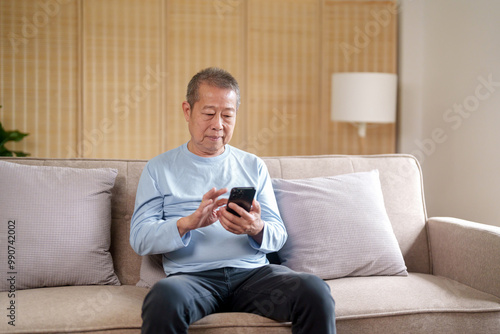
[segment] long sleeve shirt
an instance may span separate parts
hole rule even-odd
[[[226,267],[253,268],[268,264],[266,253],[277,251],[282,247],[288,237],[280,216],[267,168],[263,161],[254,155],[227,145],[224,152],[219,156],[206,158],[190,153],[186,143],[179,147],[166,152],[150,160],[142,172],[137,191],[134,212],[131,222],[130,244],[139,255],[156,254],[163,254],[163,266],[167,275],[179,272],[194,272]],[[212,188],[251,187],[256,187],[256,199],[261,205],[261,218],[264,222],[263,237],[260,245],[248,235],[237,235],[229,232],[223,228],[219,221],[209,226],[190,231],[181,237],[177,228],[177,220],[191,214],[199,207],[203,195]],[[221,197],[228,197],[229,192]]]

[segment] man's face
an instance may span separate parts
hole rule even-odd
[[[211,157],[219,155],[225,151],[224,145],[228,143],[232,136],[236,120],[237,95],[233,90],[220,88],[201,83],[199,87],[199,100],[195,102],[192,109],[187,101],[183,102],[183,109],[185,118],[188,123],[191,139],[188,144],[188,149],[193,153],[203,157]]]

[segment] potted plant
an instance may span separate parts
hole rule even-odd
[[[30,154],[22,151],[12,151],[8,149],[5,145],[7,142],[12,141],[18,142],[28,135],[28,133],[23,133],[17,130],[8,131],[4,129],[2,124],[0,121],[0,156],[11,156],[22,157],[27,156]],[[0,108],[2,108],[1,104]]]

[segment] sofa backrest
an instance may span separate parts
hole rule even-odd
[[[310,177],[327,176],[379,169],[386,208],[409,271],[426,273],[430,272],[429,256],[425,226],[426,217],[420,168],[415,158],[405,155],[349,156],[328,155],[330,156],[279,157],[267,157],[263,159],[268,167],[271,177],[278,178],[294,179]],[[135,193],[141,173],[146,163],[146,160],[86,159],[53,159],[31,158],[2,158],[3,160],[22,164],[84,168],[114,168],[119,171],[112,193],[112,231],[111,250],[116,272],[122,284],[135,284],[139,279],[141,259],[132,249],[129,243],[130,221],[134,209]]]
[[[409,271],[413,272],[430,273],[430,261],[426,225],[426,213],[423,189],[423,181],[419,163],[412,155],[392,154],[390,155],[374,155],[362,156],[340,155],[306,156],[278,157],[267,157],[263,159],[268,167],[269,172],[272,178],[299,179],[313,177],[332,176],[356,172],[369,171],[375,169],[379,170],[380,178],[386,209]]]

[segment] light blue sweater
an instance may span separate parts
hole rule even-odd
[[[265,254],[279,250],[286,241],[287,234],[279,213],[270,178],[266,166],[262,160],[256,156],[227,145],[224,153],[216,157],[206,158],[195,155],[188,150],[187,143],[177,148],[166,152],[150,160],[142,172],[137,191],[134,213],[131,222],[130,244],[139,255],[154,254],[163,254],[163,266],[167,275],[179,272],[195,272],[225,267],[253,268],[268,264]],[[260,245],[252,238],[246,235],[235,235],[225,230],[218,221],[211,225],[188,232],[181,239],[176,224],[179,219],[191,214],[199,207],[203,195],[213,187],[219,188],[245,187],[252,186],[256,188],[256,200],[261,204],[261,217],[264,222],[263,240]],[[220,197],[228,198],[229,192]]]

